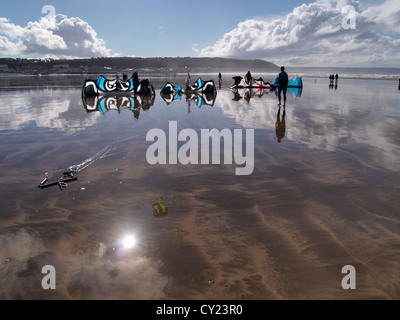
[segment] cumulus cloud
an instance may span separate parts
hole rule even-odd
[[[362,12],[363,16],[370,21],[375,21],[378,26],[385,29],[387,31],[391,32],[400,33],[400,23],[399,25],[400,17],[400,2],[396,0],[387,0],[382,4],[377,6],[373,6]]]
[[[0,18],[0,53],[6,55],[31,56],[41,56],[65,58],[88,57],[100,57],[112,55],[110,49],[107,48],[104,40],[98,37],[94,29],[86,22],[76,17],[68,17],[62,14],[58,14],[51,18],[43,17],[38,21],[29,22],[25,27],[13,24],[9,19],[4,18]]]
[[[266,59],[279,64],[316,65],[343,65],[364,66],[370,63],[380,63],[382,67],[397,64],[400,57],[400,42],[399,38],[400,4],[399,0],[386,0],[383,4],[371,7],[363,11],[358,1],[344,0],[319,0],[308,5],[304,4],[296,8],[286,16],[272,20],[257,20],[253,19],[240,22],[235,29],[227,33],[213,45],[202,49],[199,56],[205,56]],[[349,4],[354,8],[355,16],[355,28],[344,28],[341,23],[347,20],[347,12],[342,14],[342,8]]]
[[[192,49],[192,51],[197,52],[199,53],[200,51],[201,50],[197,47],[199,46],[198,43],[194,43],[196,44],[193,44]]]

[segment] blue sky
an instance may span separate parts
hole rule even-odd
[[[360,1],[350,0],[278,1],[252,0],[250,4],[241,0],[207,0],[197,1],[187,0],[151,1],[147,0],[85,1],[44,1],[17,0],[3,3],[0,15],[0,56],[25,57],[39,57],[134,56],[152,57],[165,56],[219,56],[241,58],[260,58],[282,64],[303,65],[350,64],[392,66],[400,56],[399,31],[400,11],[399,0]],[[345,15],[340,10],[346,5],[351,5],[357,13],[355,29],[343,30],[340,24]],[[45,4],[53,6],[56,16],[53,27],[47,24],[50,12],[41,13]],[[397,21],[397,28],[390,28],[390,21]]]
[[[12,23],[24,26],[30,21],[38,20],[46,15],[41,13],[42,7],[46,5],[53,5],[57,14],[63,14],[69,17],[78,17],[89,23],[100,37],[106,41],[108,47],[114,52],[122,55],[149,56],[191,56],[197,53],[191,49],[197,44],[199,48],[209,45],[218,40],[220,36],[236,27],[239,22],[247,19],[260,17],[264,18],[289,13],[296,5],[301,5],[305,1],[297,0],[287,1],[278,6],[269,4],[264,0],[254,0],[251,5],[246,5],[243,1],[209,0],[196,1],[190,0],[148,0],[80,1],[76,0],[60,1],[25,1],[17,0],[2,4],[1,17],[9,18]]]

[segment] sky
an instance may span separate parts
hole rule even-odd
[[[267,0],[197,0],[130,0],[99,1],[86,0],[50,1],[14,0],[3,2],[0,11],[0,57],[41,58],[69,58],[115,56],[150,57],[221,57],[245,59],[262,59],[280,65],[303,66],[400,67],[400,0],[286,0],[273,1]]]

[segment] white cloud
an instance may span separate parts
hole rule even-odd
[[[100,39],[94,29],[86,22],[76,17],[69,18],[63,14],[58,14],[52,19],[43,17],[38,21],[29,22],[25,27],[13,24],[7,18],[0,18],[0,53],[6,55],[31,56],[47,56],[64,58],[85,57],[99,57],[112,55],[110,49],[107,48],[104,40]]]
[[[10,23],[9,19],[3,18],[0,17],[0,33],[1,33],[13,39],[18,37],[23,36],[24,32],[25,31],[23,27],[18,26],[11,23]]]
[[[20,41],[19,41],[15,43],[11,41],[6,37],[0,35],[0,52],[6,55],[16,55],[20,53],[21,48],[23,48],[24,47],[22,42]]]
[[[326,65],[337,65],[368,66],[371,61],[379,62],[380,66],[390,66],[397,65],[400,57],[400,42],[399,38],[400,28],[400,0],[387,0],[382,4],[362,11],[358,1],[334,0],[318,0],[308,5],[304,4],[296,8],[286,16],[272,20],[247,20],[239,23],[235,29],[227,33],[213,45],[202,49],[199,56],[247,58],[265,59],[279,64],[297,64],[321,66]],[[346,5],[352,5],[356,12],[355,29],[346,29],[342,28],[342,21],[346,16],[341,9]]]
[[[198,49],[199,44],[198,43],[194,43],[196,44],[193,44],[192,49],[192,51],[199,53],[200,51],[199,47]]]
[[[362,12],[362,15],[370,21],[374,21],[378,26],[392,32],[400,33],[400,1],[396,0],[387,0],[382,4],[377,6],[373,6]]]

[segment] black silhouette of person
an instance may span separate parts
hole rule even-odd
[[[283,110],[282,117],[280,117],[281,108],[279,107],[277,115],[277,120],[275,125],[276,129],[276,133],[277,141],[279,144],[283,138],[284,138],[286,129],[285,118],[285,108],[283,108]]]
[[[283,94],[283,98],[284,102],[283,104],[285,107],[286,101],[286,93],[288,85],[288,75],[285,70],[285,68],[283,65],[281,68],[281,71],[278,76],[279,79],[278,96],[279,103],[278,104],[279,108],[281,105],[281,91]]]

